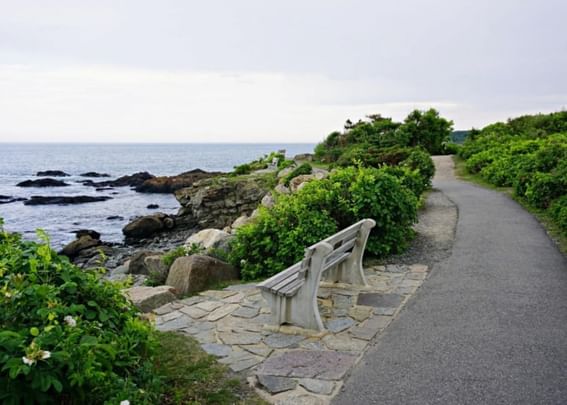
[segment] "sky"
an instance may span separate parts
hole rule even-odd
[[[468,129],[522,114],[555,111],[567,108],[567,0],[402,0],[394,1],[372,0],[199,0],[91,0],[56,1],[0,0],[0,142],[318,142],[327,134],[342,127],[346,119],[356,120],[374,112],[401,120],[413,109],[437,108],[443,116],[454,121],[455,129]]]

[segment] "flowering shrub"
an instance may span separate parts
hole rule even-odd
[[[129,400],[135,403],[153,403],[156,399],[151,388],[159,383],[152,373],[151,357],[154,345],[151,328],[141,320],[133,307],[113,284],[100,281],[98,273],[82,271],[50,249],[46,235],[38,231],[41,243],[23,241],[18,235],[8,233],[3,230],[0,222],[0,356],[0,402],[4,404],[35,403],[118,403]]]

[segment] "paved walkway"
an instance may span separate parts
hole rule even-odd
[[[433,185],[458,205],[459,217],[456,236],[451,255],[433,267],[431,275],[398,317],[367,352],[333,403],[343,404],[567,404],[567,262],[537,221],[506,195],[453,179],[451,158],[441,157],[435,162],[440,170]]]

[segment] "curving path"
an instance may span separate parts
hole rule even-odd
[[[437,173],[433,185],[457,205],[459,213],[457,228],[451,254],[434,266],[431,275],[401,313],[369,351],[347,381],[342,392],[334,399],[336,404],[567,404],[567,261],[549,238],[540,224],[514,201],[500,193],[457,180],[452,175],[453,168],[451,157],[436,157]]]

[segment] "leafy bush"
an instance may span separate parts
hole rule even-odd
[[[549,211],[552,218],[553,218],[560,228],[562,233],[567,237],[567,195],[563,195],[563,196],[559,198],[554,202],[550,205]]]
[[[423,186],[424,186],[423,191],[431,186],[431,181],[434,175],[435,171],[435,166],[431,157],[427,152],[420,148],[412,149],[409,155],[405,160],[401,162],[402,165],[408,167],[413,170],[418,170],[422,178]]]
[[[232,176],[245,175],[257,170],[266,169],[276,158],[278,168],[281,169],[280,165],[286,160],[284,155],[276,152],[271,153],[251,162],[245,163],[234,167],[234,169],[231,173]]]
[[[99,274],[81,270],[70,263],[67,258],[58,255],[49,247],[47,236],[39,231],[43,243],[25,242],[17,235],[0,230],[0,300],[2,304],[0,315],[0,400],[6,404],[31,403],[117,403],[126,399],[136,403],[155,403],[158,399],[155,393],[159,382],[152,371],[152,356],[155,344],[150,326],[139,319],[136,311],[115,285],[100,280]]]
[[[162,258],[162,262],[167,266],[171,266],[176,259],[183,256],[189,256],[194,254],[198,254],[203,253],[205,249],[201,245],[193,243],[189,246],[180,246],[167,252]]]
[[[563,195],[567,194],[567,178],[562,178],[549,173],[536,172],[531,178],[531,180],[526,189],[525,196],[531,204],[538,208],[547,208],[553,199]]]
[[[311,174],[313,169],[311,165],[307,163],[303,163],[286,176],[284,180],[284,185],[288,186],[291,180],[296,177],[300,175],[306,175]]]
[[[417,197],[385,168],[379,169],[374,168],[350,167],[334,171],[327,179],[310,182],[295,194],[280,196],[271,210],[262,208],[259,215],[253,222],[238,229],[232,247],[230,260],[233,264],[241,267],[241,274],[244,279],[254,279],[273,275],[301,259],[305,248],[364,218],[373,218],[377,223],[370,236],[367,247],[368,252],[380,256],[401,251],[406,247],[413,235],[412,224],[416,221]]]

